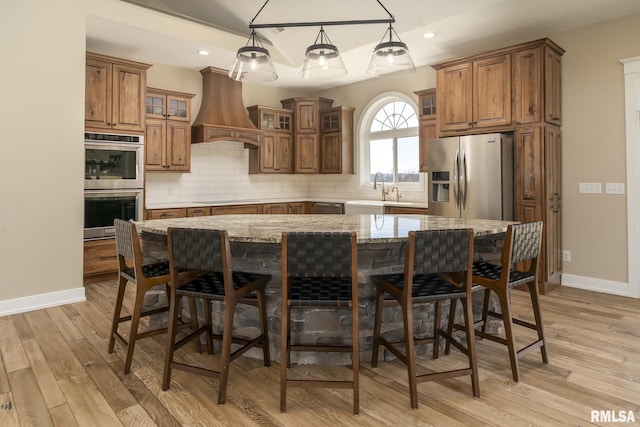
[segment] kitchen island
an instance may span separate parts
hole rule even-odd
[[[166,250],[166,235],[168,227],[179,227],[227,230],[230,239],[234,269],[273,275],[267,287],[267,305],[271,351],[275,360],[279,360],[280,317],[281,237],[283,231],[329,231],[356,232],[358,244],[358,268],[361,357],[364,362],[370,360],[375,308],[375,287],[369,281],[369,275],[403,271],[406,238],[410,230],[437,230],[463,228],[472,228],[476,237],[475,255],[484,259],[498,257],[501,250],[504,233],[511,221],[475,220],[424,215],[319,215],[226,215],[141,221],[136,224],[147,247],[161,251]],[[292,331],[295,341],[309,343],[330,340],[334,342],[350,335],[350,316],[346,312],[317,309],[294,314]],[[414,308],[414,319],[418,333],[430,333],[433,315],[432,305],[428,304]],[[383,331],[402,334],[402,323],[399,308],[387,308],[383,320]],[[248,331],[257,325],[257,316],[254,309],[238,310],[235,328]],[[327,355],[323,353],[320,363],[349,364],[349,355],[341,353]],[[294,363],[318,363],[318,354],[310,352],[304,352],[292,355]],[[262,352],[254,351],[246,354],[260,358]],[[426,347],[419,352],[427,352]]]

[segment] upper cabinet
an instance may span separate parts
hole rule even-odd
[[[511,54],[505,54],[492,57],[447,65],[436,66],[437,72],[437,97],[440,101],[437,112],[437,118],[441,132],[455,133],[461,131],[507,125],[511,124]]]
[[[320,149],[319,145],[320,129],[320,112],[332,108],[333,100],[322,98],[292,98],[280,101],[283,108],[293,110],[295,119],[294,148],[295,155],[294,168],[294,173],[318,173],[320,165]]]
[[[85,82],[85,130],[103,131],[108,130],[134,132],[144,132],[145,126],[144,100],[146,81],[146,71],[150,65],[87,52],[86,57]]]
[[[294,169],[293,154],[294,154],[293,139],[293,111],[286,109],[280,109],[264,106],[257,106],[248,107],[249,116],[252,121],[262,131],[262,138],[263,144],[258,148],[250,149],[249,154],[249,173],[293,173]]]
[[[354,173],[353,132],[353,116],[354,108],[341,106],[325,111],[320,114],[320,173],[333,174],[350,174]]]
[[[564,51],[549,39],[543,39],[433,65],[436,70],[438,107],[437,114],[437,136],[450,136],[479,133],[509,131],[514,131],[517,124],[543,122],[561,126],[561,104],[560,100],[561,58]]]
[[[419,132],[419,172],[428,172],[428,141],[437,138],[436,127],[436,117],[437,113],[436,102],[436,89],[432,88],[421,91],[415,92],[419,99],[418,103],[420,123]]]
[[[514,122],[519,123],[534,123],[543,121],[556,125],[561,125],[561,59],[562,51],[552,45],[545,45],[524,49],[514,53],[513,75],[514,93]]]
[[[146,121],[145,146],[145,171],[190,172],[191,140],[191,99],[196,95],[153,88],[147,88],[145,100]]]

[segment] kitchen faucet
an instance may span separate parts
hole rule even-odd
[[[402,194],[399,190],[397,186],[393,186],[391,190],[391,193],[393,193],[395,189],[396,195],[396,201],[399,202],[401,197],[402,197]]]
[[[374,184],[373,189],[377,189],[378,188],[378,184],[377,179],[379,174],[381,180],[379,184],[380,185],[381,193],[381,200],[384,201],[386,200],[386,195],[389,194],[389,191],[385,189],[384,184],[384,178],[381,172],[376,172],[375,176],[374,177]]]

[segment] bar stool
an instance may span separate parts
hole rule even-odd
[[[169,322],[163,377],[162,390],[167,390],[170,385],[172,369],[178,369],[219,379],[218,404],[225,404],[230,363],[251,348],[257,346],[262,347],[264,366],[270,366],[270,360],[265,297],[265,288],[272,275],[233,271],[229,238],[226,230],[216,230],[168,228],[168,240],[170,275],[170,299]],[[217,370],[181,363],[174,359],[175,351],[194,339],[198,339],[204,332],[207,337],[207,347],[209,355],[213,353],[212,339],[222,341],[221,354]],[[176,332],[181,298],[185,296],[202,299],[205,303],[204,308],[205,324],[176,341]],[[232,336],[235,309],[240,303],[257,307],[259,314],[260,334],[251,340]],[[212,327],[211,301],[224,301],[224,315],[222,336],[213,333]],[[189,271],[201,273],[196,278],[185,278],[184,273]],[[232,352],[232,343],[241,345]]]
[[[288,387],[351,388],[353,392],[353,414],[359,414],[359,362],[357,252],[356,232],[283,232],[282,237],[282,292],[280,410],[286,412],[286,396]],[[352,337],[350,345],[309,344],[291,343],[290,322],[292,310],[306,310],[315,308],[339,309],[350,310],[352,318]],[[293,378],[288,377],[291,351],[309,351],[348,352],[352,353],[352,378],[348,380],[336,380]]]
[[[144,297],[148,290],[158,285],[167,284],[169,280],[169,261],[162,261],[143,265],[143,255],[140,240],[133,223],[115,218],[114,223],[118,262],[118,269],[119,283],[108,348],[109,353],[113,352],[116,338],[127,347],[124,374],[130,372],[135,345],[137,340],[153,336],[167,332],[167,327],[150,330],[140,333],[138,329],[141,318],[168,311],[168,306],[143,311]],[[135,301],[131,315],[122,316],[122,307],[127,283],[135,284]],[[131,321],[128,341],[117,329],[121,323]]]
[[[511,365],[513,380],[519,382],[520,375],[518,359],[539,347],[543,362],[548,363],[547,348],[540,307],[537,276],[538,272],[538,259],[540,251],[542,236],[542,221],[509,225],[505,238],[500,265],[496,265],[482,261],[475,262],[473,268],[473,282],[485,287],[484,301],[481,328],[475,332],[479,336],[507,346]],[[512,288],[526,284],[530,296],[535,323],[513,317],[510,299]],[[535,330],[537,334],[537,340],[518,350],[516,349],[513,324]],[[489,316],[503,320],[504,326],[505,338],[486,332],[487,320]],[[497,295],[500,303],[500,313],[489,309],[490,295],[492,291]],[[522,265],[528,261],[528,268],[523,270],[518,269],[513,265]]]
[[[407,366],[411,407],[418,409],[417,383],[467,375],[471,375],[472,392],[475,397],[480,396],[472,312],[472,291],[481,288],[473,286],[471,278],[474,238],[472,229],[449,230],[409,231],[403,274],[370,275],[376,286],[376,307],[372,356],[372,367],[377,368],[379,348],[381,344]],[[468,357],[468,366],[464,368],[417,375],[416,371],[414,350],[415,344],[433,343],[433,358],[438,359],[439,339],[440,335],[459,349]],[[466,347],[454,340],[451,335],[440,329],[442,302],[450,299],[452,304],[459,299],[463,302],[464,310]],[[400,304],[404,322],[404,336],[401,340],[391,342],[381,335],[383,307]],[[419,339],[415,337],[413,319],[413,304],[435,303],[434,327],[432,336]],[[453,323],[453,317],[449,317],[449,323]],[[405,346],[404,352],[397,346]]]

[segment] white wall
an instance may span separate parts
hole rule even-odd
[[[83,165],[85,26],[85,8],[82,0],[22,0],[14,2],[3,2],[0,14],[0,56],[3,62],[0,83],[0,120],[3,160],[0,169],[0,198],[3,204],[0,213],[0,316],[20,306],[30,306],[85,298],[82,285],[83,227]],[[34,296],[41,294],[49,294],[43,301]]]

